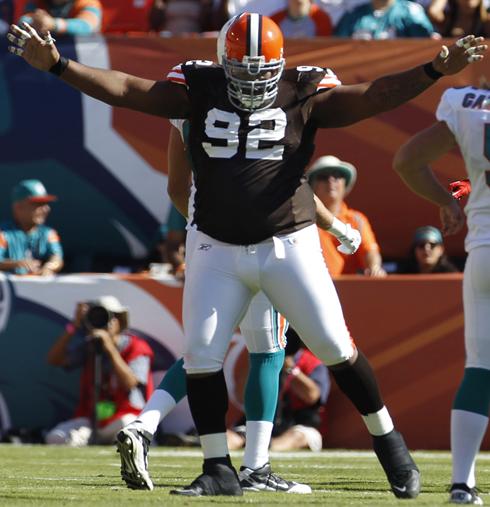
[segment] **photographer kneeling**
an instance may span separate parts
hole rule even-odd
[[[128,332],[128,310],[113,296],[103,296],[94,301],[77,303],[74,321],[66,325],[64,332],[54,344],[48,354],[48,363],[70,369],[81,367],[82,371],[80,382],[80,397],[74,418],[60,423],[48,432],[45,443],[81,446],[91,443],[112,444],[119,430],[135,419],[153,390],[151,367],[153,352],[144,340]]]

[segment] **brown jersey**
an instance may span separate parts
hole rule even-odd
[[[279,83],[278,95],[273,105],[263,111],[247,112],[236,109],[228,100],[226,79],[222,67],[209,62],[193,61],[174,68],[168,77],[172,81],[186,85],[191,103],[191,115],[189,119],[189,131],[186,143],[192,160],[196,190],[194,205],[194,223],[199,230],[220,241],[235,244],[251,244],[260,242],[275,235],[286,234],[315,223],[315,207],[312,192],[303,175],[314,150],[315,123],[310,119],[310,97],[322,90],[339,84],[337,77],[328,69],[304,66],[284,71]]]

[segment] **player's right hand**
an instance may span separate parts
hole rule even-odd
[[[451,191],[452,197],[458,200],[462,199],[464,197],[468,196],[471,192],[471,184],[469,179],[464,179],[456,181],[449,183],[449,190]]]
[[[27,23],[23,22],[21,27],[14,24],[11,25],[7,38],[12,45],[8,46],[8,50],[12,53],[22,57],[25,61],[38,70],[47,71],[59,61],[60,55],[49,32],[45,38],[42,38],[34,28]]]

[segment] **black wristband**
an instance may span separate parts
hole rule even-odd
[[[440,78],[444,76],[444,74],[439,72],[434,69],[432,62],[429,62],[424,65],[423,64],[423,69],[427,76],[434,80],[438,80]]]
[[[65,71],[69,64],[69,59],[62,56],[61,55],[59,59],[49,70],[49,72],[59,77]]]

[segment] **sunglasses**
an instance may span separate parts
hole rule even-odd
[[[421,242],[416,244],[415,247],[418,248],[425,248],[426,245],[429,245],[431,249],[433,249],[437,246],[441,244],[439,243],[438,243],[426,241],[427,242]]]
[[[328,173],[322,173],[315,176],[314,179],[316,181],[328,181],[330,177],[332,177],[336,179],[342,179],[340,178],[346,179],[344,173],[340,171],[335,171],[335,170]]]

